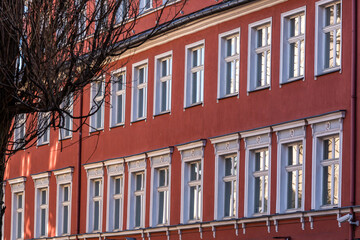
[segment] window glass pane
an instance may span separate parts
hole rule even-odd
[[[236,181],[233,181],[233,190],[232,197],[233,211],[232,216],[236,216],[236,209],[237,211],[236,204],[236,200],[237,196],[236,194],[237,190],[237,186]]]
[[[64,206],[63,211],[63,234],[64,234],[68,233],[68,206]]]
[[[117,98],[117,123],[121,123],[123,118],[122,114],[123,114],[122,108],[123,104],[123,95],[118,95]]]
[[[116,86],[117,84],[117,89],[118,91],[123,90],[124,76],[125,75],[121,74],[117,77],[117,82]]]
[[[200,184],[198,187],[197,196],[196,211],[197,209],[196,213],[197,215],[196,214],[196,219],[199,220],[201,215],[202,198],[201,194],[202,188]]]
[[[22,212],[18,212],[17,215],[17,238],[22,238]]]
[[[264,45],[263,42],[264,44],[264,33],[263,29],[258,29],[257,32],[257,47],[260,47]]]
[[[164,60],[161,62],[161,77],[168,76],[167,67],[168,63],[168,59]]]
[[[115,194],[119,194],[122,192],[120,191],[121,185],[121,179],[120,178],[116,178],[115,181]]]
[[[338,204],[339,202],[339,198],[338,200],[339,194],[339,165],[337,164],[335,164],[333,165],[334,169],[334,189],[333,204]]]
[[[293,165],[295,164],[294,160],[293,156],[294,158],[293,150],[293,146],[289,146],[288,149],[288,165]]]
[[[22,195],[20,194],[18,194],[18,209],[22,208]]]
[[[336,52],[336,63],[335,61],[336,66],[340,66],[340,50],[341,44],[340,46],[341,42],[341,29],[337,29],[339,30],[336,30],[336,50],[335,48]]]
[[[324,167],[323,168],[323,205],[331,204],[331,166],[326,166]]]
[[[303,39],[301,42],[300,40],[300,75],[303,76],[304,74],[305,57],[305,43]]]
[[[306,19],[305,21],[305,16],[303,13],[301,16],[301,34],[304,34],[305,32],[305,23]]]
[[[197,163],[198,169],[198,175],[197,180],[201,180],[202,171],[201,168],[201,162],[199,162]]]
[[[140,90],[139,88],[138,104],[138,118],[139,118],[143,117],[144,111],[143,113],[144,107],[144,90],[142,87]]]
[[[100,196],[100,181],[95,181],[94,184],[94,188],[95,192],[94,190],[94,196]]]
[[[190,220],[196,219],[195,218],[195,201],[196,191],[196,187],[190,187],[190,204],[189,208],[190,212],[189,216]]]
[[[145,68],[139,68],[138,71],[139,76],[138,85],[144,83],[145,82],[144,77],[144,72]]]
[[[64,194],[64,202],[67,202],[69,199],[69,187],[68,186],[64,186],[63,188],[64,192],[63,190]]]
[[[302,164],[303,162],[303,145],[301,144],[299,144],[299,164]]]
[[[325,8],[325,26],[331,25],[334,24],[334,5],[330,6]]]
[[[136,196],[135,201],[135,227],[139,227],[141,224],[141,198],[143,197],[139,196]]]
[[[325,35],[325,68],[329,68],[334,66],[334,55],[334,44],[333,37],[334,39],[334,34],[331,30],[331,32],[327,32]]]
[[[45,236],[46,228],[46,209],[41,209],[41,225],[40,223],[41,227],[41,234],[39,235],[44,236]]]
[[[190,180],[192,181],[197,179],[196,175],[197,171],[197,168],[196,163],[192,163],[191,165],[190,163]]]
[[[143,183],[142,185],[143,178],[143,174],[137,174],[136,177],[136,191],[142,190],[143,188]]]
[[[120,199],[115,199],[114,210],[114,215],[115,219],[114,220],[114,229],[119,229],[120,227]]]
[[[158,216],[158,223],[161,224],[165,222],[163,222],[164,216],[164,208],[165,198],[164,200],[165,196],[165,192],[159,192],[159,202],[158,211],[159,209]]]
[[[166,169],[162,169],[160,170],[159,171],[159,186],[166,186],[167,184],[166,173]]]
[[[324,160],[328,159],[332,159],[332,139],[325,139],[323,142],[323,158]]]
[[[100,211],[99,213],[100,209],[100,203],[99,201],[95,201],[94,204],[94,225],[93,230],[95,231],[99,230],[99,221]]]
[[[232,204],[231,193],[231,182],[225,182],[225,191],[224,202],[225,200],[224,209],[225,207],[224,212],[224,216],[230,216],[230,205]]]
[[[266,29],[267,33],[267,45],[270,45],[271,43],[271,28],[269,25]]]
[[[167,102],[168,94],[167,96],[168,81],[163,81],[165,82],[161,82],[161,111],[165,111],[168,110],[167,107]]]
[[[192,67],[195,67],[199,65],[198,63],[198,59],[199,49],[195,50],[192,52]]]
[[[260,161],[261,163],[260,152],[256,152],[255,155],[255,171],[260,171],[260,163],[261,165]]]
[[[268,176],[264,176],[263,179],[264,177],[264,201],[263,199],[264,203],[264,208],[263,212],[267,212],[268,196]]]
[[[42,206],[44,204],[46,204],[46,190],[42,190],[41,193],[41,202]]]
[[[302,206],[302,170],[299,170],[298,173],[298,208],[301,208]]]
[[[230,156],[229,158],[225,158],[225,176],[233,175],[232,174],[232,159]]]
[[[254,195],[255,193],[254,201],[255,199],[254,206],[254,212],[257,213],[262,212],[262,181],[261,177],[256,177],[255,180],[255,188]]]
[[[295,208],[295,201],[296,187],[296,171],[292,171],[294,172],[288,172],[288,184],[287,201],[287,208],[290,209]]]
[[[198,82],[200,79],[199,72],[194,72],[196,73],[192,73],[192,103],[194,103],[198,102],[199,97],[198,94]]]
[[[335,158],[339,158],[339,152],[340,154],[339,147],[339,143],[340,145],[339,138],[340,137],[336,137],[334,138],[335,152]]]
[[[339,4],[336,4],[336,10],[337,8],[336,15],[336,22],[339,23],[341,22],[341,3],[337,3]]]

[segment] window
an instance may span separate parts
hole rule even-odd
[[[56,236],[69,235],[71,232],[71,205],[72,193],[71,188],[73,168],[71,166],[70,168],[66,168],[59,170],[52,171],[56,177],[57,185],[57,200],[56,205],[57,203],[56,226]]]
[[[107,2],[108,1],[95,0],[95,11],[98,11],[96,12],[95,25],[95,31],[99,31],[106,27],[108,23]]]
[[[172,147],[146,153],[150,159],[151,163],[151,180],[150,209],[150,226],[155,227],[159,225],[169,225],[170,207],[170,193],[171,169],[170,165],[171,161],[171,155],[173,151]]]
[[[172,69],[172,52],[169,52],[155,57],[156,66],[155,77],[156,81],[155,85],[154,114],[155,115],[167,112],[169,112],[171,108],[171,91]]]
[[[60,128],[59,135],[60,133],[59,139],[64,139],[71,138],[72,136],[72,127],[73,121],[72,123],[73,105],[73,98],[72,94],[66,97],[65,97],[64,101],[61,107],[66,111],[63,116],[63,118],[60,118]]]
[[[215,154],[215,181],[214,204],[214,219],[219,220],[232,218],[236,218],[238,215],[238,182],[239,150],[239,134],[234,134],[218,137],[210,139],[211,143],[214,144]]]
[[[133,122],[139,120],[145,119],[146,117],[147,99],[147,75],[148,77],[147,68],[147,60],[146,60],[139,63],[133,65],[133,87],[132,94],[133,92],[132,99],[132,120]]]
[[[107,167],[108,179],[108,185],[107,190],[108,188],[107,217],[107,231],[118,231],[122,230],[123,217],[124,187],[124,169],[123,160],[111,160],[104,162]]]
[[[316,21],[315,64],[315,74],[319,75],[323,73],[340,69],[341,63],[341,23],[342,15],[341,2],[339,1],[324,0],[316,2]]]
[[[281,51],[280,78],[280,83],[284,83],[302,78],[304,77],[305,61],[305,22],[306,24],[305,15],[305,7],[282,14],[282,38]]]
[[[42,145],[47,144],[49,143],[50,135],[50,113],[38,113],[38,131],[40,134],[38,137],[37,144],[38,146]]]
[[[12,194],[11,227],[11,238],[12,240],[23,239],[24,237],[24,226],[25,194],[25,184],[26,178],[24,177],[21,177],[17,178],[8,180],[9,183],[11,187]]]
[[[104,102],[105,84],[103,80],[99,80],[94,82],[91,84],[91,97],[90,101],[91,110],[90,127],[90,131],[95,131],[100,130],[104,128]]]
[[[128,164],[129,176],[129,181],[128,208],[127,229],[142,228],[145,226],[145,218],[146,188],[146,173],[145,169],[146,167],[146,163],[145,154],[141,154],[125,158],[125,160]]]
[[[229,32],[224,33],[219,35],[219,67],[218,74],[219,72],[218,83],[218,98],[222,98],[227,96],[231,96],[239,92],[239,64],[240,42],[240,29],[236,29]]]
[[[182,183],[181,181],[182,188],[181,207],[182,205],[181,216],[181,223],[202,221],[203,191],[203,180],[202,176],[203,156],[203,148],[205,144],[204,140],[199,141],[177,146],[181,153],[182,159]]]
[[[103,163],[101,162],[99,163],[93,163],[85,165],[84,167],[87,172],[88,178],[88,192],[87,201],[88,205],[87,210],[87,233],[96,232],[102,232],[102,212],[103,204],[102,206],[103,196]]]
[[[87,8],[85,3],[84,6],[81,5],[82,1],[80,0],[76,0],[75,3],[76,9],[77,7],[77,12],[81,12],[80,13],[78,17],[80,19],[76,20],[78,24],[77,29],[78,39],[81,40],[81,39],[85,38],[87,29],[86,21],[87,17],[87,12],[86,14]]]
[[[271,73],[271,18],[270,18],[249,25],[249,45],[248,68],[248,92],[251,91],[270,87]]]
[[[204,49],[205,41],[203,40],[196,43],[192,44],[186,46],[186,67],[185,65],[186,72],[185,89],[185,93],[184,106],[187,107],[199,104],[203,102],[204,78]]]
[[[246,169],[245,174],[245,202],[244,215],[248,217],[266,214],[269,214],[270,204],[270,164],[271,163],[270,156],[271,151],[270,149],[271,137],[270,128],[265,128],[248,132],[242,133],[242,135],[245,139],[246,148],[245,165]]]
[[[117,10],[116,14],[116,18],[115,20],[117,24],[120,23],[126,19],[128,12],[128,6],[129,8],[128,0],[122,0],[117,2],[119,2],[119,4],[120,4],[118,9]]]
[[[125,104],[126,82],[126,74],[125,69],[122,69],[118,71],[120,72],[113,73],[112,81],[111,104],[112,104],[111,109],[111,125],[112,127],[116,126],[123,125],[125,121]]]
[[[342,120],[345,116],[345,112],[338,112],[310,119],[308,119],[308,123],[311,124],[313,131],[313,162],[312,205],[312,209],[340,207],[341,205],[341,175],[342,141]]]
[[[34,181],[35,189],[35,199],[34,230],[34,235],[36,238],[43,237],[48,237],[48,232],[49,198],[49,179],[52,172],[39,173],[41,174],[31,175]]]
[[[304,169],[305,161],[305,121],[303,120],[289,123],[273,126],[273,131],[276,131],[278,143],[277,170],[277,192],[276,211],[280,213],[303,210],[304,208],[304,175],[305,167]]]
[[[25,141],[26,125],[26,114],[20,114],[15,117],[16,124],[14,132],[14,148],[16,149],[20,148],[24,145]]]
[[[139,14],[141,14],[148,10],[152,8],[152,0],[139,0]]]

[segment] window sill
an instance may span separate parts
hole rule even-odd
[[[316,75],[315,74],[315,79],[320,76],[326,75],[329,74],[336,72],[341,72],[341,67],[335,67],[337,68],[332,68],[323,70],[322,72]]]
[[[131,124],[143,121],[145,120],[146,122],[146,117],[142,117],[144,118],[140,118],[132,121]]]
[[[270,85],[268,85],[264,86],[258,87],[249,91],[248,92],[248,93],[255,92],[267,89],[270,89]]]
[[[221,100],[233,97],[240,95],[239,94],[237,91],[236,93],[228,94],[224,96],[218,98],[217,100]]]
[[[73,136],[72,135],[70,136],[59,138],[59,141],[64,141],[65,140],[72,139]]]
[[[201,105],[203,105],[203,102],[196,102],[198,103],[194,103],[188,106],[184,107],[184,109],[187,109]]]
[[[37,144],[37,147],[46,146],[46,145],[50,145],[50,143],[48,142],[43,142],[45,143]]]
[[[304,76],[298,76],[300,77],[296,77],[288,79],[287,80],[287,81],[280,83],[280,86],[288,84],[294,82],[302,80],[304,81],[305,80]]]
[[[328,209],[339,208],[339,205],[337,204],[335,205],[324,205],[320,206],[321,211],[322,209],[326,209],[324,210]]]
[[[104,131],[104,128],[94,129],[93,129],[90,127],[91,128],[89,132],[89,134],[96,133],[97,132]]]
[[[123,123],[119,123],[112,126],[109,128],[111,129],[119,127],[124,127],[125,125],[124,121]]]
[[[152,116],[155,117],[163,115],[169,114],[172,112],[170,110],[166,110],[168,111],[161,112],[154,115]]]

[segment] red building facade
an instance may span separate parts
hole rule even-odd
[[[360,169],[356,152],[359,133],[357,126],[356,96],[359,91],[356,87],[357,51],[356,18],[357,6],[350,0],[299,1],[295,0],[260,0],[256,1],[189,1],[183,10],[182,15],[166,33],[115,60],[108,74],[84,91],[82,109],[89,109],[103,98],[102,89],[110,79],[115,80],[109,87],[112,96],[106,96],[106,104],[89,119],[89,126],[82,126],[81,134],[52,130],[38,141],[38,146],[18,153],[9,162],[6,170],[4,239],[48,238],[81,239],[271,239],[341,239],[360,238],[359,228],[354,224],[360,210],[358,183],[355,173]],[[73,111],[80,111],[80,103],[75,101]],[[143,19],[154,13],[150,8]],[[336,220],[344,215],[344,222]],[[75,120],[69,126],[78,124]]]

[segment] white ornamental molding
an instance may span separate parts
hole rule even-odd
[[[214,144],[215,155],[219,154],[223,154],[231,152],[235,152],[239,151],[240,145],[240,135],[237,133],[233,134],[232,134],[219,137],[213,138],[210,139],[211,143]]]
[[[25,185],[26,177],[19,177],[17,178],[8,180],[9,185],[10,183],[12,193],[21,192],[25,190]]]
[[[56,178],[57,184],[63,184],[67,183],[72,182],[73,168],[74,167],[70,167],[66,168],[58,170],[54,170],[53,172]]]
[[[182,161],[186,162],[201,159],[204,157],[204,147],[206,143],[206,140],[201,140],[199,141],[193,142],[177,146],[177,147],[181,154],[182,160]]]
[[[120,159],[113,159],[105,161],[104,163],[107,168],[107,172],[109,176],[113,176],[120,175],[124,173],[124,159],[122,158],[118,158]]]
[[[128,171],[131,172],[135,172],[145,170],[146,166],[146,154],[144,153],[136,155],[133,156],[125,157],[125,161],[128,165]]]
[[[87,175],[88,179],[98,178],[103,177],[104,172],[103,171],[103,162],[98,162],[96,163],[92,163],[85,165],[84,166],[85,170],[87,171]]]
[[[43,172],[45,173],[41,173],[32,175],[31,176],[34,181],[35,188],[39,188],[48,187],[49,185],[49,179],[51,175],[51,172]]]
[[[170,148],[167,148],[150,152],[147,153],[147,155],[150,159],[151,163],[151,167],[155,167],[156,168],[164,166],[167,166],[171,164],[171,156],[173,151],[173,147],[168,147]]]

